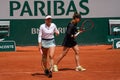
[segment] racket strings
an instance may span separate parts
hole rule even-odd
[[[91,27],[93,25],[89,22],[85,22],[87,23],[84,23],[84,25],[83,29],[87,29]]]
[[[80,29],[80,30],[85,31],[92,28],[94,25],[92,21],[90,20],[85,20],[82,24],[81,28]]]

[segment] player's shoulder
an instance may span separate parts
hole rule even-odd
[[[52,26],[56,27],[55,23],[51,23],[51,27]]]
[[[45,25],[46,24],[41,24],[40,27],[44,27]]]
[[[69,24],[67,25],[71,27],[75,25],[73,23],[69,23]]]
[[[51,23],[51,25],[55,25],[55,23]]]

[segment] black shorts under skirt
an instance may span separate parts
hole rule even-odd
[[[62,46],[69,47],[73,47],[78,44],[77,43],[74,39],[64,39],[64,42],[63,40]]]

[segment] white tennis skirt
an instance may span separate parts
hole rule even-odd
[[[56,46],[55,41],[55,39],[42,39],[42,47],[44,48],[48,48]]]

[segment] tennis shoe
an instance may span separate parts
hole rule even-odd
[[[52,71],[50,71],[48,75],[48,78],[52,78]]]
[[[75,70],[78,71],[85,71],[86,69],[81,66],[78,66],[78,68],[77,66]]]
[[[44,70],[45,75],[49,75],[49,70],[47,69]]]
[[[56,72],[58,72],[58,66],[56,65],[53,66],[53,71]]]

